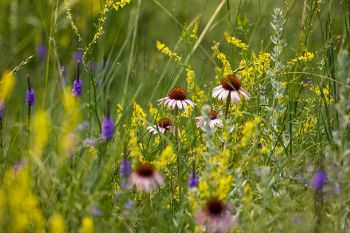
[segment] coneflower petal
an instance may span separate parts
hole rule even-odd
[[[182,101],[182,104],[185,110],[186,110],[188,106],[186,102],[186,101]]]
[[[249,93],[242,88],[241,87],[238,91],[244,96],[248,99],[250,99],[250,97]]]
[[[193,107],[195,107],[196,104],[192,101],[187,99],[188,100],[185,100],[187,103]]]
[[[231,99],[232,103],[239,103],[240,102],[240,98],[237,91],[231,91]]]
[[[219,89],[215,91],[213,91],[212,96],[214,98],[215,98],[223,91],[221,87],[220,89]]]
[[[178,100],[177,103],[178,108],[181,109],[182,109],[182,101],[180,100]]]

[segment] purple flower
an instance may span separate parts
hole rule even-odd
[[[81,51],[78,51],[74,53],[74,59],[75,63],[82,63],[82,61],[83,55]]]
[[[86,138],[85,140],[84,138],[83,145],[84,145],[87,146],[85,145],[95,146],[97,143],[96,139],[92,138]]]
[[[76,79],[75,81],[74,79],[72,92],[73,96],[77,97],[75,96],[80,96],[82,92],[82,83],[81,79]]]
[[[90,209],[90,214],[95,217],[99,217],[103,215],[102,211],[98,208],[96,207],[92,207],[94,208]]]
[[[134,202],[132,200],[128,200],[128,201],[124,206],[125,209],[129,210],[133,208],[134,206]]]
[[[325,172],[321,170],[318,170],[314,176],[311,184],[312,186],[313,187],[318,190],[321,190],[327,182],[327,176]]]
[[[35,102],[35,93],[33,89],[31,88],[29,88],[26,93],[26,104],[30,106],[33,106]]]
[[[111,140],[114,134],[114,120],[109,116],[108,116],[103,120],[102,125],[102,140],[105,141]]]
[[[195,172],[191,172],[189,178],[188,182],[188,186],[189,188],[193,188],[198,187],[199,179],[197,175],[196,176]]]
[[[124,178],[128,178],[130,175],[132,171],[131,170],[131,162],[129,160],[123,159],[120,164],[120,176]]]
[[[2,120],[4,116],[5,108],[5,102],[2,100],[0,100],[0,120]]]
[[[39,44],[37,47],[36,51],[37,55],[37,56],[39,59],[43,59],[46,55],[47,50],[45,45],[43,44]]]

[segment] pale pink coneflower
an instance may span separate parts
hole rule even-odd
[[[239,93],[241,94],[249,100],[250,96],[248,92],[242,88],[241,83],[237,76],[232,74],[227,76],[222,80],[222,81],[220,86],[215,87],[212,92],[212,96],[213,98],[217,98],[220,100],[225,100],[230,97],[231,102],[234,103],[238,103],[240,102],[240,98]]]
[[[128,187],[131,188],[135,186],[140,191],[151,192],[153,191],[164,184],[164,180],[160,173],[158,172],[153,164],[146,162],[145,162],[138,165],[133,173],[131,175],[130,174]]]
[[[221,119],[218,118],[218,113],[215,111],[213,111],[211,110],[208,115],[209,115],[209,127],[212,129],[216,126],[220,128],[224,127],[223,126],[223,123]],[[197,127],[200,128],[205,127],[207,125],[207,121],[205,116],[198,116],[197,118],[196,116],[197,123]]]
[[[150,133],[155,134],[159,134],[157,133],[164,134],[168,129],[175,137],[176,131],[176,127],[173,125],[172,124],[171,120],[167,118],[163,118],[157,122],[157,125],[148,126],[147,129]]]
[[[232,215],[232,208],[217,198],[212,198],[207,201],[204,209],[197,213],[195,217],[195,221],[198,225],[206,227],[207,231],[213,233],[220,233],[227,232],[230,228],[234,226],[238,226],[238,222],[236,218]]]
[[[173,109],[177,108],[186,110],[188,106],[189,105],[193,107],[195,106],[195,103],[187,98],[187,95],[185,90],[181,87],[175,87],[169,92],[167,97],[157,100],[160,102],[158,103]]]

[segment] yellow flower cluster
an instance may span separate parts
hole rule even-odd
[[[180,62],[182,58],[182,57],[177,54],[176,52],[172,52],[167,46],[159,41],[156,42],[156,47],[158,51],[159,51],[164,55],[170,57],[168,58],[173,58],[176,60],[174,61]]]
[[[90,217],[84,217],[82,221],[81,230],[80,228],[80,233],[94,233],[94,223],[92,218]]]
[[[38,110],[34,116],[33,118],[32,125],[32,129],[34,137],[33,138],[33,142],[31,143],[32,147],[31,150],[31,154],[34,160],[39,161],[46,146],[47,146],[49,137],[50,129],[50,119],[48,114],[43,110]]]
[[[153,118],[157,117],[156,121],[157,120],[159,119],[158,109],[155,107],[154,106],[151,102],[149,105],[149,112]]]
[[[244,43],[239,39],[232,36],[227,32],[224,33],[227,43],[231,44],[245,51],[246,50],[248,49],[248,45]]]
[[[306,63],[312,61],[314,58],[314,54],[312,52],[306,51],[305,51],[303,55],[293,59],[292,60],[288,62],[288,66],[292,66],[297,63]]]
[[[139,148],[137,135],[137,131],[139,127],[144,128],[146,127],[146,115],[144,111],[140,105],[135,102],[134,101],[133,107],[133,111],[131,121],[131,125],[129,130],[129,134],[130,138],[129,140],[130,156],[140,161],[144,161],[144,158],[140,152],[138,148]]]
[[[262,74],[266,72],[266,70],[270,67],[271,63],[271,61],[269,53],[261,52],[260,52],[257,58],[254,52],[253,55],[253,59],[254,69],[259,73],[257,74]]]
[[[161,153],[158,160],[155,163],[156,167],[159,169],[164,168],[167,166],[176,162],[176,155],[173,150],[173,146],[170,144],[166,146],[166,147]]]
[[[232,69],[230,64],[227,58],[226,59],[226,55],[219,50],[219,43],[215,42],[214,41],[214,45],[212,47],[213,53],[214,51],[214,56],[222,63],[223,67],[223,72],[219,72],[221,73],[220,78],[228,75],[232,73]]]
[[[63,233],[67,232],[65,225],[65,223],[64,218],[60,215],[58,214],[56,214],[52,216],[50,220],[50,233]]]
[[[321,97],[322,95],[323,93],[323,95],[327,101],[331,102],[333,101],[333,97],[330,92],[328,87],[325,87],[321,89],[319,86],[315,86],[310,84],[304,84],[305,87],[309,90],[313,92],[318,96]]]
[[[28,231],[41,233],[45,231],[45,224],[42,212],[39,206],[39,201],[32,191],[32,182],[29,169],[25,167],[21,167],[16,171],[10,169],[5,172],[4,182],[0,189],[0,224],[2,232],[8,232],[19,233]],[[1,215],[6,216],[4,219]]]
[[[308,119],[305,123],[306,124],[301,125],[297,132],[295,136],[297,137],[302,136],[304,136],[312,130],[315,126],[317,122],[316,116],[315,118],[314,116],[309,118]]]
[[[118,1],[113,4],[113,6],[115,9],[116,10],[120,9],[118,8],[123,8],[125,5],[130,4],[131,0],[120,0],[122,1]]]
[[[243,148],[246,147],[248,143],[252,137],[254,132],[255,132],[255,128],[258,126],[261,121],[262,120],[258,117],[256,117],[252,120],[248,121],[247,120],[244,124],[241,131],[242,131],[242,136],[240,141],[240,145],[242,149]]]
[[[16,81],[15,77],[12,72],[8,71],[5,71],[2,76],[2,78],[0,84],[0,100],[4,100],[4,101],[10,97],[13,91]]]
[[[67,87],[64,91],[62,97],[62,101],[64,109],[64,114],[65,114],[63,123],[61,127],[62,132],[61,133],[59,145],[60,146],[60,150],[65,156],[69,155],[73,155],[76,149],[76,144],[77,140],[76,139],[75,130],[81,119],[80,112],[80,106],[79,99],[74,97],[71,93],[72,93],[71,87]]]
[[[186,74],[187,88],[189,94],[190,92],[192,96],[192,100],[197,103],[206,102],[204,101],[208,99],[208,97],[204,91],[197,85],[196,86],[195,77],[196,77],[195,72],[191,67],[190,67],[186,69],[187,75]],[[188,116],[187,117],[191,116],[192,110],[193,110],[192,107],[190,107],[184,112],[184,116]]]
[[[196,20],[192,29],[190,37],[195,40],[199,38],[198,37],[199,24],[198,20]]]

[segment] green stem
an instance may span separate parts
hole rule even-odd
[[[179,151],[179,123],[178,117],[179,119],[179,110],[176,106],[175,111],[175,120],[176,124],[175,137],[175,149],[177,153],[177,165],[178,179],[179,195],[179,199],[181,199],[181,164],[178,151]]]
[[[225,115],[225,119],[227,120],[228,119],[228,115],[229,109],[231,98],[231,92],[229,92],[229,94],[226,100]]]

